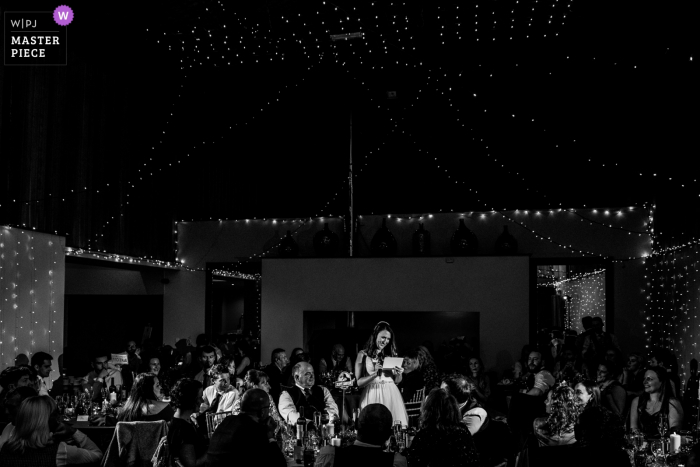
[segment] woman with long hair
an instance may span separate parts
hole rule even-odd
[[[662,416],[667,417],[669,431],[677,431],[683,426],[683,409],[679,400],[672,396],[667,374],[663,367],[652,367],[646,370],[644,380],[644,393],[632,401],[630,409],[630,429],[634,431],[640,431],[647,436],[659,436],[659,423]]]
[[[157,376],[152,373],[140,373],[135,379],[129,396],[118,416],[118,421],[152,421],[163,420],[170,421],[174,414],[173,410],[169,404],[160,400],[162,397],[160,384]]]
[[[355,374],[358,386],[363,389],[360,405],[360,409],[369,404],[376,403],[384,404],[391,412],[394,422],[400,421],[402,425],[408,426],[408,418],[403,399],[396,384],[401,381],[404,368],[398,366],[386,369],[383,368],[384,357],[397,357],[395,335],[389,324],[381,320],[375,327],[364,348],[358,354],[355,365]]]
[[[607,446],[621,449],[624,441],[624,424],[622,418],[605,407],[602,403],[601,391],[597,382],[590,380],[585,380],[575,385],[576,403],[579,409],[579,414],[574,429],[576,444],[580,446]]]
[[[0,464],[4,466],[21,465],[30,465],[34,467],[62,467],[66,465],[97,463],[102,457],[102,451],[84,434],[59,422],[56,404],[50,396],[33,396],[24,400],[20,406],[15,419],[14,429],[0,452]]]
[[[460,410],[456,399],[444,390],[437,388],[430,392],[421,410],[420,421],[420,429],[416,435],[407,454],[409,465],[421,467],[434,466],[446,467],[469,466],[480,466],[479,457],[472,437],[465,425],[461,423]]]
[[[180,465],[184,467],[198,467],[204,465],[208,441],[199,433],[192,421],[192,416],[196,411],[198,403],[202,396],[202,382],[188,378],[182,378],[176,382],[171,391],[171,405],[177,409],[169,425],[168,440],[171,455],[175,461],[174,465]]]
[[[243,378],[248,370],[252,368],[252,364],[251,360],[249,356],[250,350],[248,343],[244,340],[240,340],[235,344],[234,349],[234,354],[237,365],[234,376],[238,378]]]
[[[426,392],[429,392],[432,388],[440,387],[443,377],[439,371],[435,362],[429,350],[424,346],[418,346],[417,349],[420,365],[420,370],[425,384]]]
[[[541,446],[554,446],[572,444],[576,442],[574,431],[574,427],[580,410],[575,393],[574,389],[569,386],[565,383],[561,383],[556,386],[548,393],[545,405],[548,416],[535,419],[533,425],[535,434]]]
[[[491,393],[491,386],[489,377],[485,374],[483,362],[480,357],[471,357],[469,360],[469,372],[468,379],[472,386],[471,394],[474,399],[480,403],[482,407],[486,405]]]

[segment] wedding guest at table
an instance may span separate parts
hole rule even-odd
[[[275,437],[275,429],[273,424],[268,423],[270,406],[270,400],[268,395],[263,389],[252,389],[245,392],[241,401],[241,414],[226,417],[216,429],[212,436],[206,458],[206,467],[227,467],[235,465],[255,466],[286,467],[287,463],[284,456],[280,450]]]
[[[86,375],[82,380],[82,390],[89,389],[91,393],[92,401],[98,401],[102,399],[102,389],[109,386],[113,380],[115,386],[124,384],[121,372],[109,363],[110,357],[105,353],[98,353],[93,360],[92,365],[93,370]]]
[[[39,378],[39,395],[49,395],[49,388],[47,384],[46,378],[49,378],[52,370],[52,363],[53,357],[48,353],[40,351],[32,355],[31,362],[31,366],[36,372]]]
[[[485,374],[483,362],[480,357],[471,357],[468,364],[469,366],[470,374],[466,377],[473,386],[471,393],[472,397],[477,400],[482,407],[486,405],[491,393],[491,383],[489,377]]]
[[[56,404],[50,396],[34,396],[24,400],[20,406],[15,419],[15,427],[4,446],[0,452],[0,464],[10,467],[30,465],[36,467],[62,467],[68,465],[90,464],[98,462],[102,457],[102,451],[84,434],[66,425],[58,424]]]
[[[339,373],[343,371],[353,372],[352,365],[350,358],[346,355],[344,346],[341,344],[335,344],[332,349],[330,356],[322,357],[319,361],[319,372],[324,373],[328,372]]]
[[[413,440],[407,455],[410,467],[436,466],[447,467],[476,466],[480,465],[479,455],[475,447],[472,436],[466,426],[461,423],[460,411],[456,399],[442,389],[436,388],[430,392],[421,410],[420,423],[420,429]]]
[[[198,348],[198,361],[200,370],[194,375],[193,379],[201,382],[204,388],[209,387],[212,383],[212,382],[209,376],[209,371],[217,362],[217,356],[214,348],[208,345],[206,345]]]
[[[564,382],[557,385],[548,393],[545,405],[548,416],[536,419],[533,423],[534,432],[538,441],[541,446],[556,446],[572,444],[576,442],[574,430],[574,426],[579,414],[579,409],[574,389]]]
[[[270,394],[271,387],[269,383],[269,376],[264,372],[259,370],[251,369],[245,374],[244,387],[245,391],[252,389],[261,389]],[[277,423],[284,422],[284,420],[279,413],[276,402],[275,404],[271,399],[270,416]],[[234,405],[233,413],[236,414],[240,412],[240,397]]]
[[[369,404],[361,410],[357,424],[357,439],[352,445],[344,447],[325,446],[320,451],[315,460],[314,467],[349,467],[353,466],[402,467],[407,467],[407,459],[401,453],[384,452],[384,446],[392,434],[392,414],[383,404]]]
[[[599,385],[601,393],[601,405],[602,405],[624,419],[626,416],[626,391],[618,381],[619,369],[612,361],[604,360],[598,364],[597,375],[596,381]]]
[[[395,423],[399,420],[402,425],[408,426],[408,418],[403,398],[396,384],[401,382],[402,378],[403,368],[398,366],[384,370],[383,366],[385,357],[396,357],[396,341],[394,333],[388,322],[380,321],[374,328],[372,333],[364,347],[358,354],[355,366],[355,375],[358,387],[363,389],[360,404],[361,409],[368,404],[379,403],[386,405],[391,412]]]
[[[645,370],[642,357],[639,353],[630,353],[628,359],[627,364],[623,371],[622,386],[626,391],[628,398],[630,398],[641,395],[644,390],[643,383]]]
[[[168,428],[168,442],[171,454],[176,465],[181,465],[185,467],[198,467],[204,465],[207,448],[207,440],[199,434],[191,419],[197,408],[198,402],[202,395],[202,384],[198,381],[186,377],[177,381],[171,391],[171,405],[176,409]]]
[[[22,366],[20,367],[9,367],[3,370],[0,374],[0,385],[4,389],[0,396],[2,400],[9,391],[17,387],[30,386],[31,382],[32,372],[30,368],[26,366]]]
[[[339,413],[338,408],[329,390],[322,386],[315,385],[315,378],[313,366],[306,362],[299,362],[293,368],[293,373],[295,381],[295,386],[282,391],[280,398],[278,407],[280,416],[289,424],[295,424],[299,416],[299,408],[304,406],[305,418],[311,419],[314,411],[327,412],[331,420],[337,418]]]
[[[126,365],[122,365],[121,370],[124,383],[129,388],[133,383],[135,376],[141,372],[141,367],[143,363],[141,356],[141,349],[133,339],[126,342],[126,349],[125,353],[127,354],[128,362]]]
[[[575,350],[573,346],[565,344],[562,349],[559,359],[556,361],[552,371],[552,374],[557,382],[566,381],[570,383],[581,378],[580,372],[577,364]]]
[[[289,363],[289,360],[284,349],[280,348],[277,348],[272,351],[271,358],[271,363],[264,369],[269,378],[270,390],[270,394],[277,405],[281,391],[282,377],[283,372]]]
[[[598,383],[590,380],[585,380],[575,385],[576,403],[579,409],[579,415],[574,428],[575,437],[579,446],[599,446],[606,444],[620,448],[623,446],[625,429],[623,419],[618,415],[601,405],[601,393]]]
[[[594,363],[604,358],[607,350],[613,348],[620,352],[621,350],[616,337],[612,334],[603,330],[604,326],[603,319],[599,316],[592,317],[592,332],[586,335],[584,339],[581,354],[590,366],[592,361]]]
[[[441,373],[438,369],[430,351],[424,346],[418,346],[417,348],[420,364],[420,369],[426,388],[426,393],[428,393],[434,388],[439,387],[442,381],[443,377]]]
[[[28,366],[30,365],[30,361],[27,355],[23,353],[17,354],[14,360],[14,366]]]
[[[161,388],[158,377],[152,373],[143,373],[136,376],[129,397],[118,415],[118,421],[152,421],[163,420],[170,421],[174,413],[172,408],[169,403],[161,401],[162,397]]]
[[[291,353],[290,360],[286,368],[282,374],[282,385],[286,386],[291,387],[295,385],[294,378],[293,369],[297,363],[302,362],[310,362],[309,355],[301,348],[294,348]]]
[[[14,429],[14,425],[17,413],[22,402],[30,397],[38,396],[37,392],[34,388],[27,386],[15,388],[9,391],[4,402],[4,414],[6,417],[7,424],[0,435],[0,451],[9,438],[10,435]]]
[[[668,417],[669,432],[674,432],[682,429],[684,415],[682,406],[679,400],[672,396],[669,385],[667,372],[659,366],[650,368],[645,371],[644,386],[644,393],[633,400],[630,409],[630,429],[641,432],[646,436],[659,436],[659,421],[662,414]]]
[[[461,420],[468,429],[472,436],[488,425],[488,419],[487,412],[473,396],[473,390],[474,386],[468,378],[462,375],[456,374],[447,376],[441,385],[441,389],[445,390],[456,399],[459,407]]]
[[[200,412],[214,413],[221,412],[230,412],[239,398],[238,390],[230,384],[230,376],[228,367],[224,365],[214,365],[208,372],[213,384],[203,389],[203,400]]]
[[[414,350],[404,355],[403,367],[404,369],[403,375],[401,380],[397,385],[397,386],[401,392],[404,402],[412,400],[417,391],[425,387],[425,383],[422,375],[420,371],[420,364],[418,352]]]
[[[653,350],[649,362],[649,367],[658,367],[662,368],[666,371],[668,383],[670,387],[672,397],[680,399],[680,394],[681,386],[680,379],[678,375],[678,365],[676,356],[669,349],[658,348]]]
[[[251,359],[249,358],[250,352],[250,348],[248,344],[245,340],[239,340],[235,345],[234,350],[234,354],[237,362],[236,373],[232,377],[240,378],[244,378],[245,374],[249,369],[253,368]]]

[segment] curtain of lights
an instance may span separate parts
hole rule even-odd
[[[62,237],[14,228],[0,226],[0,369],[13,365],[15,357],[21,353],[31,358],[32,354],[43,350],[53,356],[54,373],[53,378],[58,374],[57,358],[63,352],[64,294],[65,260],[62,244]]]
[[[673,352],[678,359],[680,379],[685,384],[689,375],[689,361],[694,358],[699,360],[698,347],[700,328],[700,321],[698,317],[698,302],[700,298],[700,291],[698,287],[698,260],[700,256],[700,247],[696,245],[689,248],[670,250],[654,255],[647,260],[647,291],[648,305],[645,329],[648,341],[648,348],[655,346],[666,348]]]
[[[605,271],[592,274],[555,283],[557,291],[569,299],[566,300],[566,328],[576,330],[579,334],[584,331],[581,320],[584,316],[589,316],[593,317],[598,316],[602,318],[604,323],[606,316],[606,302]]]

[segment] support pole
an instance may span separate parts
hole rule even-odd
[[[354,232],[355,228],[354,221],[354,203],[353,180],[353,162],[352,145],[353,141],[352,124],[353,126],[352,117],[352,110],[350,111],[349,134],[350,139],[349,144],[349,187],[350,207],[349,211],[350,219],[349,253],[352,258],[354,247]]]

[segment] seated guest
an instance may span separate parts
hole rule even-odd
[[[234,354],[237,365],[235,374],[230,376],[238,378],[243,378],[248,370],[252,368],[252,364],[251,360],[249,356],[250,352],[250,348],[246,341],[240,340],[235,344],[234,349]]]
[[[15,427],[0,452],[0,464],[9,466],[28,465],[39,467],[61,467],[67,465],[89,464],[98,462],[102,457],[102,452],[86,435],[68,426],[59,423],[56,403],[48,396],[33,396],[24,400],[20,406],[15,419]]]
[[[404,401],[408,401],[411,400],[417,391],[425,387],[425,383],[422,375],[420,371],[420,365],[418,351],[412,351],[405,355],[403,365],[404,370],[402,380],[397,385],[402,394]]]
[[[162,402],[161,387],[157,376],[151,373],[143,373],[136,376],[129,397],[117,417],[119,421],[153,421],[162,420],[171,421],[174,412],[170,405],[166,402]]]
[[[490,397],[491,391],[490,379],[484,372],[484,366],[480,357],[473,357],[469,359],[469,366],[470,374],[467,376],[469,381],[472,385],[472,397],[476,399],[481,406],[485,406],[489,397]]]
[[[15,358],[14,362],[14,366],[28,366],[30,365],[30,361],[26,354],[22,353],[19,353]]]
[[[360,413],[357,425],[357,438],[353,445],[347,446],[342,448],[330,446],[326,446],[321,449],[315,460],[314,467],[371,466],[402,467],[407,466],[407,459],[400,453],[385,452],[384,448],[392,433],[392,414],[385,405],[375,403],[366,405]]]
[[[170,393],[170,389],[168,386],[168,377],[161,365],[161,361],[159,357],[155,356],[148,359],[148,368],[147,372],[155,374],[158,378],[161,385],[161,391],[163,395],[167,397]]]
[[[299,362],[293,368],[293,373],[295,384],[294,386],[282,392],[279,401],[279,412],[283,419],[289,424],[295,424],[299,416],[299,408],[304,406],[305,418],[312,419],[312,415],[314,411],[323,412],[327,412],[332,420],[338,417],[338,408],[330,392],[327,388],[315,385],[315,377],[313,367],[308,362]]]
[[[264,369],[269,378],[270,390],[270,394],[277,405],[279,400],[279,396],[281,392],[282,376],[283,372],[289,363],[289,360],[284,349],[277,348],[272,351],[271,358],[271,363]]]
[[[668,419],[669,432],[679,431],[683,425],[683,409],[679,400],[672,396],[667,373],[663,368],[657,366],[646,369],[644,381],[644,393],[640,396],[633,399],[630,409],[630,429],[634,431],[640,431],[646,436],[659,436],[659,422],[663,413]]]
[[[644,390],[643,386],[643,382],[645,370],[642,357],[639,353],[631,353],[628,358],[627,365],[623,370],[622,384],[627,393],[628,398],[641,395]]]
[[[434,388],[439,387],[442,382],[442,377],[429,350],[423,346],[419,346],[417,349],[420,365],[419,370],[425,383],[426,393],[429,393]]]
[[[260,389],[252,389],[245,392],[241,400],[241,414],[226,417],[216,429],[212,436],[206,458],[206,467],[228,467],[233,465],[283,467],[287,465],[285,458],[279,448],[275,438],[274,428],[272,424],[268,423],[269,416],[270,399],[266,392]]]
[[[15,388],[9,391],[5,399],[4,409],[8,422],[0,435],[0,452],[14,429],[14,424],[18,410],[22,402],[30,397],[37,396],[38,394],[34,388],[27,386]]]
[[[526,388],[521,391],[529,395],[540,396],[545,396],[550,388],[554,385],[555,380],[551,373],[548,370],[544,369],[544,362],[542,358],[542,354],[538,351],[531,351],[528,357],[526,373],[523,376],[526,381]]]
[[[108,388],[113,380],[115,386],[123,384],[121,372],[110,365],[109,358],[106,353],[101,353],[96,355],[92,363],[93,370],[84,377],[82,383],[82,387],[91,391],[93,401],[98,401],[102,399],[102,388]]]
[[[486,411],[473,396],[473,385],[464,375],[455,374],[447,377],[445,381],[441,384],[441,389],[445,390],[457,400],[458,405],[460,412],[460,419],[468,429],[471,435],[474,435],[488,424]]]
[[[270,394],[270,386],[268,377],[266,373],[259,370],[251,369],[245,374],[244,387],[246,391],[250,389],[261,389]],[[278,411],[277,406],[271,398],[270,416],[274,422],[279,424],[284,422]],[[240,411],[240,399],[239,397],[234,405],[233,413],[237,415]]]
[[[574,389],[569,386],[565,383],[561,383],[556,386],[548,393],[545,405],[548,417],[538,418],[533,422],[534,431],[540,446],[555,446],[571,444],[576,442],[574,431],[574,427],[579,412]]]
[[[473,439],[467,428],[461,422],[460,412],[455,398],[442,389],[436,388],[430,392],[421,410],[420,423],[420,429],[416,435],[408,452],[408,459],[411,467],[434,466],[448,467],[469,466],[480,466],[479,456],[474,444]]]
[[[620,417],[601,405],[601,394],[597,383],[590,380],[585,380],[575,385],[576,402],[579,408],[579,416],[574,428],[576,444],[580,446],[597,446],[604,442],[622,447],[624,440],[624,423]]]
[[[662,368],[666,371],[668,384],[670,388],[672,397],[680,399],[680,394],[681,386],[680,379],[678,375],[678,365],[676,356],[669,349],[657,348],[652,353],[649,363],[649,367],[658,367]]]
[[[29,367],[25,366],[19,367],[9,367],[3,370],[0,374],[0,386],[2,386],[3,390],[1,397],[2,398],[10,391],[18,387],[31,386],[32,371]]]
[[[128,363],[121,368],[123,380],[128,387],[133,384],[135,376],[140,373],[142,363],[141,354],[141,349],[137,346],[136,341],[131,340],[126,343],[126,352],[128,360]]]
[[[619,371],[617,366],[610,359],[599,362],[597,373],[597,382],[599,385],[601,393],[601,404],[608,409],[622,418],[626,417],[626,391],[618,381]]]
[[[200,382],[187,378],[183,378],[175,383],[171,391],[171,403],[176,409],[171,422],[169,423],[168,440],[170,452],[174,461],[173,465],[181,465],[185,467],[198,467],[204,465],[207,446],[207,440],[197,432],[197,428],[193,424],[191,418],[196,409],[202,394],[202,386]]]
[[[215,365],[209,372],[211,380],[214,381],[212,385],[204,389],[203,396],[202,411],[212,413],[232,411],[235,404],[239,397],[238,391],[230,383],[230,378],[229,369],[223,365]]]
[[[212,383],[212,382],[209,376],[209,370],[217,363],[217,359],[215,349],[210,346],[206,345],[198,348],[198,358],[200,371],[195,374],[193,379],[201,382],[204,388],[209,387]]]
[[[310,362],[309,356],[306,354],[302,348],[296,348],[292,350],[292,351],[289,363],[286,368],[286,369],[282,374],[282,385],[289,387],[295,386],[294,378],[293,369],[296,364],[300,362]]]
[[[330,356],[322,357],[319,362],[319,373],[325,373],[329,372],[337,374],[343,371],[346,371],[352,374],[353,372],[352,364],[350,360],[346,355],[344,346],[340,344],[335,344],[333,348]]]
[[[45,352],[38,352],[33,354],[31,360],[31,366],[36,372],[39,378],[39,383],[40,387],[39,391],[39,395],[49,395],[49,387],[48,389],[46,378],[49,378],[52,370],[52,363],[53,357],[49,354]]]
[[[569,345],[565,344],[562,349],[559,359],[555,363],[552,374],[557,382],[562,381],[566,381],[570,383],[580,378],[580,374],[576,362],[576,356],[573,345]]]

